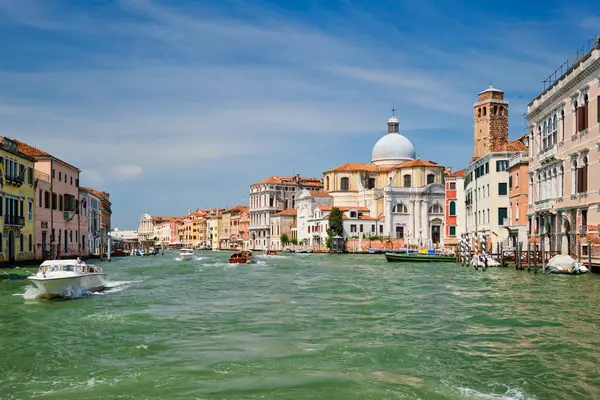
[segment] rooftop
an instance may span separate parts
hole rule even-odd
[[[294,176],[273,176],[263,179],[255,184],[265,184],[269,183],[273,184],[290,185],[314,186],[318,187],[322,187],[322,182],[320,178],[301,177],[298,175]]]
[[[416,159],[414,160],[410,160],[398,165],[386,166],[378,166],[374,164],[370,163],[346,163],[332,169],[325,171],[325,173],[330,172],[385,172],[389,171],[403,168],[418,167],[420,166],[425,167],[442,167],[436,163],[432,161],[428,161],[420,159]]]
[[[78,168],[40,149],[27,144],[18,140],[14,140],[18,145],[18,151],[26,155],[31,157],[46,158],[52,158],[68,166],[80,171]]]
[[[287,209],[282,211],[281,211],[275,214],[276,215],[289,216],[293,216],[297,215],[297,210],[295,209]]]

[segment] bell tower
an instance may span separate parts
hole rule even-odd
[[[495,150],[508,142],[508,103],[504,98],[504,92],[495,88],[490,84],[488,88],[478,94],[478,100],[474,105],[474,159],[478,159],[488,153]]]

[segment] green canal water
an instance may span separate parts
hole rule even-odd
[[[261,258],[258,264],[229,266],[226,252],[202,252],[198,261],[178,262],[174,253],[153,257],[129,257],[102,264],[113,283],[106,293],[65,301],[46,301],[35,299],[36,292],[27,281],[0,281],[0,399],[478,399],[600,399],[600,277],[544,275],[498,268],[483,272],[451,264],[410,265],[386,263],[383,256],[295,255]]]

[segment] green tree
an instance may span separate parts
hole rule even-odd
[[[290,240],[287,234],[285,233],[283,233],[280,237],[280,239],[282,246],[285,246],[290,243]]]
[[[298,244],[297,238],[292,238],[290,241],[291,244],[296,245]]]
[[[343,237],[343,215],[339,208],[333,207],[328,217],[329,226],[328,233],[328,237],[326,243],[327,248],[332,249],[332,238],[336,236]]]

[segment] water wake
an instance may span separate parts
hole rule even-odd
[[[535,400],[535,397],[526,397],[524,393],[520,389],[516,388],[507,388],[506,393],[502,394],[488,394],[479,392],[473,389],[467,388],[459,388],[462,395],[466,396],[467,399],[504,400]]]

